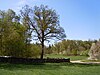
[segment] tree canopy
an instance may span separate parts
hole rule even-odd
[[[59,21],[59,17],[56,12],[55,10],[47,8],[49,7],[47,6],[41,5],[40,7],[36,6],[33,8],[35,9],[33,9],[26,5],[21,11],[21,13],[23,21],[27,20],[26,21],[26,23],[29,28],[33,33],[33,39],[38,40],[41,44],[42,46],[41,59],[43,59],[44,49],[44,42],[46,41],[50,41],[52,39],[57,39],[61,40],[65,38],[66,37],[64,29],[60,26]]]

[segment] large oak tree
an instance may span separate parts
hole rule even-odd
[[[31,8],[27,5],[23,7],[21,11],[22,21],[23,19],[24,24],[28,27],[30,31],[34,31],[33,32],[32,34],[34,35],[33,39],[38,40],[41,44],[42,47],[41,52],[41,59],[43,59],[44,49],[44,42],[46,41],[50,41],[50,39],[57,39],[61,40],[65,38],[66,36],[63,28],[60,26],[59,21],[59,17],[56,12],[55,10],[47,8],[49,7],[47,6],[42,5],[38,7],[39,6],[35,6],[34,9]]]

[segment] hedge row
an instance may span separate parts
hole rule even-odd
[[[36,59],[32,58],[25,58],[11,57],[0,57],[0,62],[5,63],[27,63],[25,64],[29,63],[27,64],[32,63],[59,63],[66,62],[70,62],[70,58],[67,59],[63,58],[62,59],[56,58],[52,58],[42,59],[34,58]]]

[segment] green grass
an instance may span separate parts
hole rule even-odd
[[[34,65],[30,64],[31,65],[25,64],[0,64],[0,75],[99,75],[100,73],[100,65],[86,65],[78,64],[64,63],[48,63],[44,64],[40,64],[38,65],[32,64]]]
[[[89,57],[85,56],[69,56],[57,54],[49,54],[51,55],[47,55],[44,57],[55,58],[70,58],[71,62],[73,60],[85,60]]]
[[[87,64],[89,65],[85,64],[80,64],[64,63],[53,63],[37,64],[14,64],[4,63],[0,63],[0,75],[99,75],[100,73],[100,64]],[[71,56],[55,55],[47,55],[47,57],[54,58],[70,58],[72,60],[82,60],[87,58],[88,57],[80,56]]]

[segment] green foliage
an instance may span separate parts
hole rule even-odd
[[[28,33],[29,31],[33,32],[34,39],[41,43],[41,48],[42,46],[41,51],[41,59],[43,59],[44,51],[44,47],[45,47],[44,45],[45,41],[50,41],[52,39],[56,39],[61,40],[65,38],[66,37],[64,29],[60,26],[59,22],[59,18],[56,12],[54,12],[56,11],[49,8],[48,7],[48,6],[41,5],[39,6],[34,6],[34,9],[30,8],[27,4],[26,7],[25,5],[21,11],[21,15],[23,22],[23,24],[27,26],[29,30],[28,29]]]
[[[89,51],[90,50],[85,50],[87,51],[82,51],[80,54],[80,55],[85,56],[90,56],[88,55]]]
[[[61,53],[59,54],[70,55],[80,55],[80,54],[84,55],[88,55],[88,51],[90,48],[92,43],[96,41],[94,40],[83,41],[81,40],[64,40],[62,41],[61,41],[57,43],[56,43],[53,45],[51,45],[52,51],[52,53],[58,54]]]
[[[28,53],[29,53],[30,57],[37,58],[40,56],[41,50],[40,49],[42,48],[39,45],[34,44],[30,45],[30,48],[28,48],[28,51],[29,51]],[[29,50],[30,49],[30,50]]]
[[[77,54],[77,50],[73,49],[71,53],[73,53],[71,54],[76,56]]]
[[[27,41],[27,39],[31,38],[32,37],[28,34],[30,33],[28,29],[25,25],[20,24],[19,19],[20,21],[20,17],[18,17],[14,11],[10,9],[7,11],[0,11],[0,55],[8,56],[21,57],[35,57],[39,56],[39,49],[41,48],[36,46],[38,45],[34,45],[30,44],[30,40]]]

